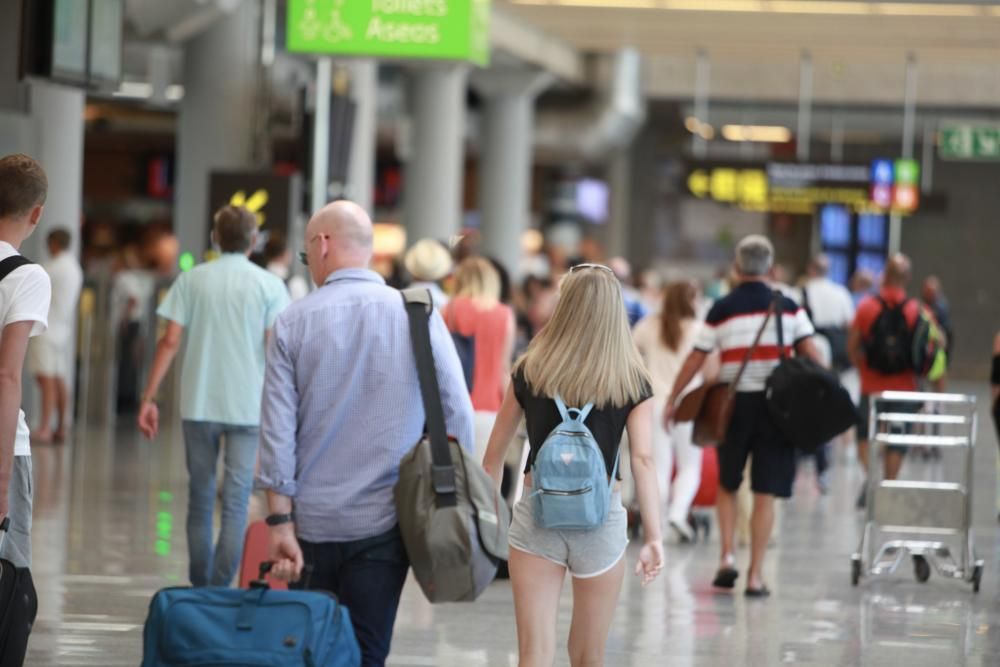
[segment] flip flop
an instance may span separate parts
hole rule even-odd
[[[712,584],[715,588],[730,589],[734,588],[735,582],[739,575],[738,571],[734,568],[730,567],[719,568]]]
[[[745,591],[745,597],[750,598],[765,598],[770,596],[771,592],[765,585],[760,588],[750,588],[748,587]]]

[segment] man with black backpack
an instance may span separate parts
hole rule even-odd
[[[906,288],[911,278],[911,262],[904,254],[896,254],[887,262],[879,294],[865,296],[859,304],[848,337],[848,348],[860,373],[861,393],[858,420],[858,456],[864,470],[868,471],[870,397],[885,391],[916,391],[918,387],[918,375],[914,360],[914,335],[921,318],[921,307],[918,300],[907,297]],[[884,462],[884,477],[888,480],[896,479],[901,468],[906,448],[888,446]],[[859,508],[864,508],[866,500],[866,486],[863,486],[857,503]],[[911,403],[891,407],[895,411],[913,410]]]

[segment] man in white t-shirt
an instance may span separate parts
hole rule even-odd
[[[32,502],[30,436],[24,414],[20,408],[22,393],[21,377],[29,338],[43,332],[46,328],[51,294],[49,277],[41,267],[26,262],[17,250],[38,226],[47,192],[47,178],[40,165],[28,156],[17,154],[0,158],[0,290],[0,522],[10,517],[9,534],[0,547],[0,558],[10,560],[16,567],[29,567],[31,560],[30,534]]]
[[[847,288],[829,279],[830,262],[827,256],[820,254],[813,258],[808,267],[808,277],[802,288],[800,303],[806,310],[818,334],[829,342],[831,357],[831,364],[839,373],[851,366],[850,356],[847,351],[847,338],[848,330],[854,318],[854,302]]]
[[[47,236],[47,245],[51,259],[42,266],[51,281],[52,297],[48,320],[48,329],[33,340],[29,348],[28,365],[39,386],[41,395],[41,412],[38,426],[33,433],[33,440],[38,443],[61,442],[66,438],[65,421],[68,413],[69,397],[68,385],[70,381],[74,342],[74,322],[79,298],[83,282],[83,272],[77,260],[69,250],[71,241],[70,233],[64,229],[56,229]],[[51,432],[52,412],[56,411],[56,431]]]

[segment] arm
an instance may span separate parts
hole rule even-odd
[[[483,462],[483,467],[499,488],[501,483],[505,458],[510,444],[516,433],[524,412],[514,395],[513,382],[508,382],[504,400],[491,433]]]
[[[847,347],[848,354],[853,364],[857,368],[861,368],[865,358],[861,334],[860,330],[853,326],[848,330]]]
[[[516,317],[513,310],[508,310],[509,318],[508,316],[507,330],[503,348],[503,365],[501,371],[501,388],[505,391],[510,382],[515,344],[517,335],[516,330]]]
[[[296,436],[298,425],[298,393],[295,381],[295,367],[279,324],[269,337],[267,360],[262,398],[259,461],[257,487],[267,489],[269,514],[291,514],[293,510],[293,498],[297,492],[296,475]],[[294,522],[270,527],[271,539],[270,557],[275,563],[273,572],[276,577],[293,581],[300,577],[303,564],[302,552],[296,537]]]
[[[813,341],[811,337],[800,339],[795,345],[795,349],[796,355],[810,359],[818,365],[826,368],[826,363]]]
[[[8,489],[13,466],[15,444],[22,394],[22,370],[29,337],[35,324],[33,321],[22,321],[6,325],[0,337],[0,520],[8,514]]]
[[[642,519],[645,542],[639,557],[636,574],[642,576],[644,585],[652,581],[662,568],[664,559],[659,509],[660,503],[656,470],[652,450],[652,400],[647,400],[634,408],[629,415],[627,422],[631,468],[635,483]]]
[[[166,330],[157,345],[151,372],[142,396],[142,401],[138,418],[138,425],[140,430],[147,438],[152,439],[157,435],[159,423],[159,416],[158,407],[153,400],[180,347],[184,328],[178,322],[168,321]]]

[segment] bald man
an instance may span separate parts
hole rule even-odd
[[[372,256],[372,223],[362,208],[342,200],[324,207],[308,223],[302,256],[319,288],[287,309],[276,322],[269,345],[264,391],[258,486],[267,489],[272,558],[276,561],[275,573],[305,587],[331,591],[349,608],[365,666],[381,666],[388,655],[396,612],[409,565],[398,528],[393,493],[401,460],[423,434],[425,418],[404,303],[400,292],[387,286],[381,276],[367,268]],[[430,323],[431,341],[448,432],[470,451],[473,446],[473,412],[459,359],[442,317],[434,311]]]
[[[885,391],[916,391],[918,386],[917,374],[912,366],[886,367],[885,349],[878,349],[881,342],[876,332],[880,329],[888,330],[892,328],[887,322],[901,314],[910,333],[915,329],[921,307],[918,301],[907,296],[906,289],[911,277],[911,262],[904,254],[897,254],[887,262],[879,294],[865,296],[859,304],[848,337],[848,348],[860,373],[861,393],[857,427],[859,460],[867,473],[868,467],[870,433],[869,428],[870,397]],[[884,461],[884,477],[888,480],[897,479],[906,449],[889,446]],[[884,410],[896,412],[911,410],[919,406],[909,403],[894,405],[883,405]],[[867,486],[863,486],[857,502],[859,508],[865,507]],[[905,344],[900,347],[908,350],[911,346]]]

